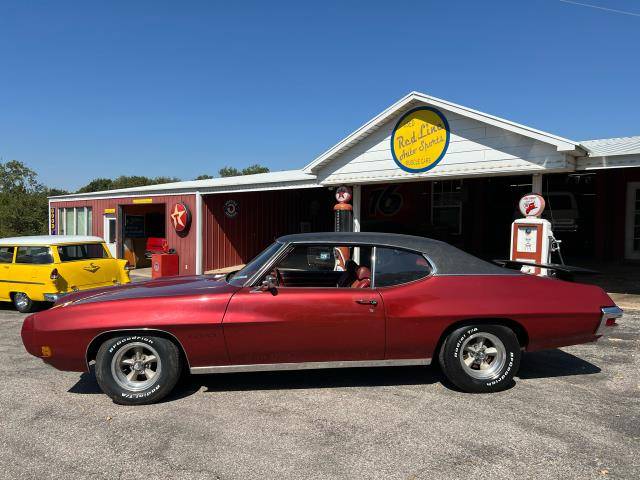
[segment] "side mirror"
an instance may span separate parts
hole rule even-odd
[[[261,285],[261,290],[266,291],[272,291],[276,289],[278,285],[276,277],[272,275],[267,275],[263,281]]]
[[[258,292],[264,292],[268,291],[275,295],[277,292],[277,286],[278,286],[276,277],[272,275],[267,275],[259,286],[254,287],[251,291],[251,293]]]

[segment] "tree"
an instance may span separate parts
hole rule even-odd
[[[221,177],[228,177],[244,175],[248,175],[262,173],[266,173],[270,171],[268,167],[262,166],[258,164],[253,164],[241,170],[236,169],[238,168],[226,166],[221,168],[218,172]]]
[[[101,191],[108,190],[112,189],[113,181],[107,178],[96,178],[83,187],[77,190],[77,193],[84,193]]]
[[[241,171],[240,171],[234,167],[230,167],[226,166],[221,168],[220,168],[218,172],[221,178],[222,177],[230,177],[242,175]]]
[[[215,178],[212,176],[207,174],[203,174],[196,177],[195,180],[203,180]]]
[[[262,166],[258,164],[253,164],[243,169],[242,172],[243,175],[247,175],[263,173],[267,173],[270,171],[268,167]]]
[[[36,173],[20,161],[12,160],[5,163],[0,163],[0,237],[43,234],[47,232],[48,218],[48,206],[47,197],[49,190],[38,182]]]
[[[95,192],[100,191],[127,188],[176,182],[180,181],[180,179],[173,177],[167,177],[161,176],[152,178],[143,176],[128,176],[122,175],[114,179],[101,178],[94,179],[86,185],[80,188],[77,193]]]

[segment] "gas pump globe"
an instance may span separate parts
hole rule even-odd
[[[540,264],[551,264],[551,252],[558,250],[558,243],[555,239],[551,228],[551,224],[548,220],[540,218],[545,207],[545,202],[543,196],[536,194],[527,194],[519,202],[519,209],[525,218],[516,219],[512,224],[511,239],[510,260],[524,262]],[[521,272],[543,276],[550,276],[551,270],[542,267],[525,265],[521,267]]]

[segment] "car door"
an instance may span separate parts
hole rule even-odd
[[[2,246],[0,249],[0,300],[10,300],[10,284],[12,276],[12,266],[15,248],[12,246]]]
[[[232,297],[223,321],[223,328],[231,363],[236,364],[259,364],[379,360],[384,359],[385,341],[385,315],[380,294],[368,286],[364,288],[354,280],[353,285],[344,288],[320,286],[279,286],[271,291],[260,290],[254,287],[244,287]],[[318,276],[318,271],[314,270],[309,277]]]

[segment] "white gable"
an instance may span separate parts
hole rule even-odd
[[[369,122],[323,154],[305,168],[305,172],[317,174],[318,182],[324,185],[350,183],[378,182],[400,180],[404,181],[425,178],[460,177],[475,175],[501,175],[528,173],[544,173],[570,171],[575,169],[574,156],[584,154],[576,142],[552,135],[421,94],[412,93]],[[450,130],[449,145],[441,161],[432,169],[419,173],[408,172],[399,167],[394,160],[391,151],[391,136],[396,123],[409,109],[424,105],[437,108],[446,118]]]

